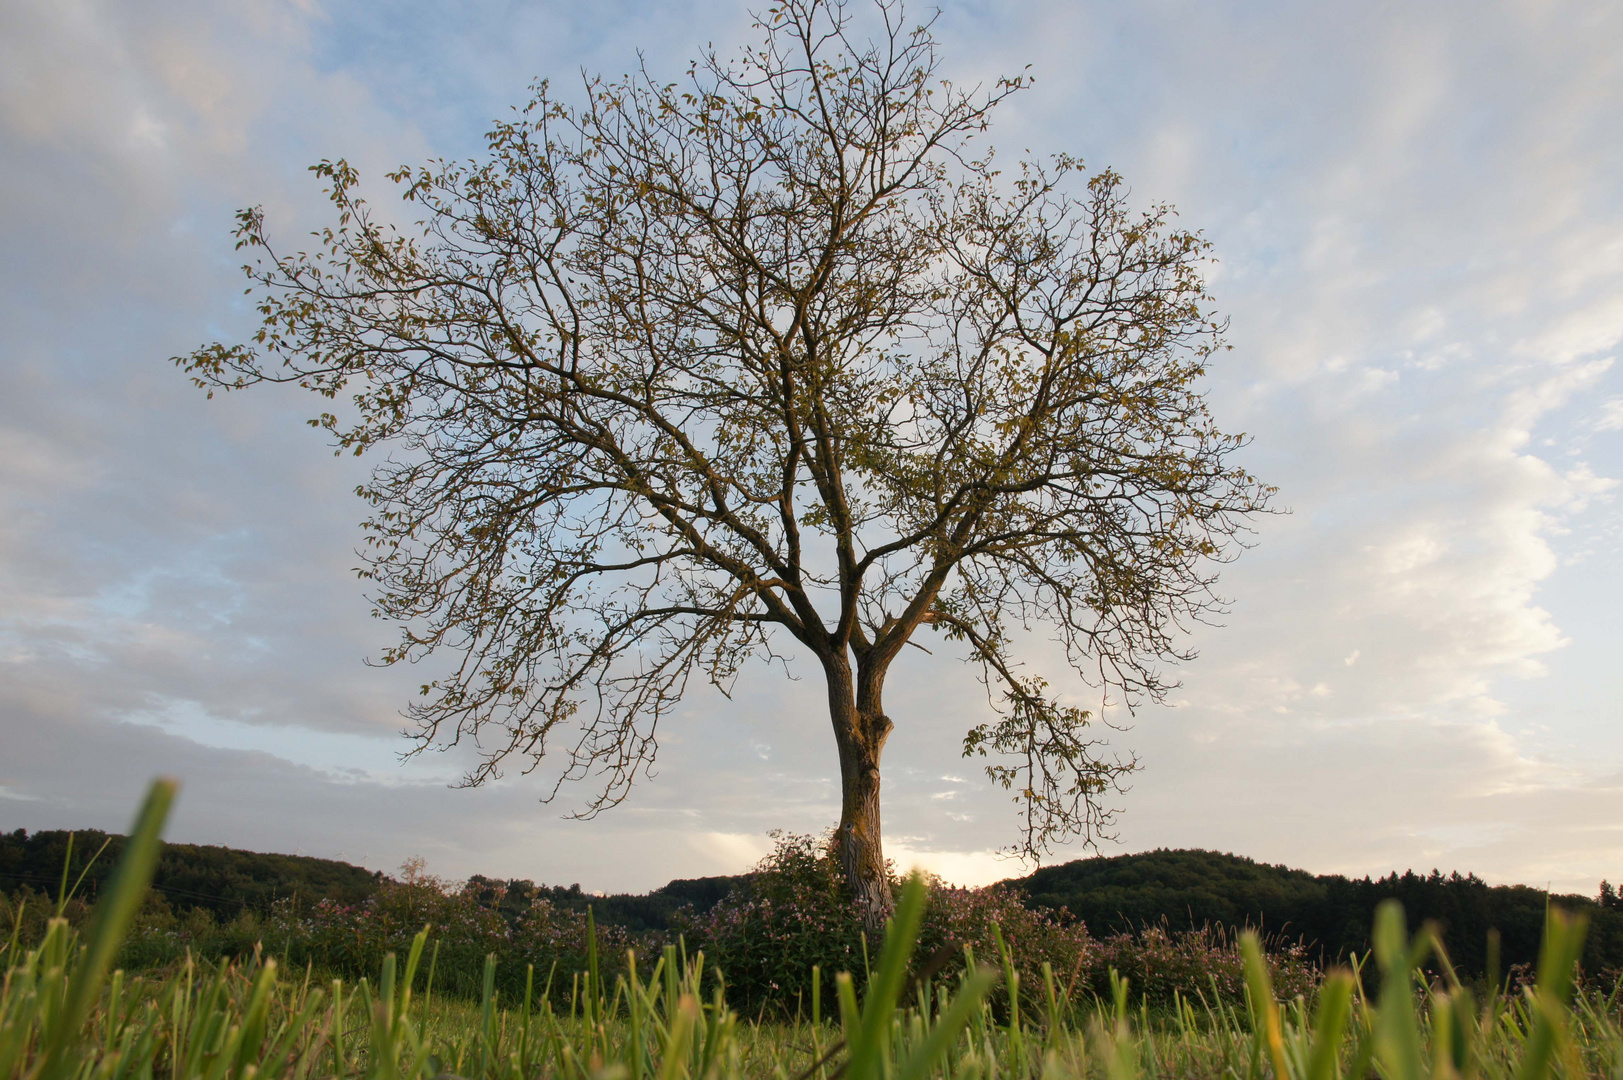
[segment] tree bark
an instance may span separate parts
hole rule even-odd
[[[840,657],[825,661],[831,713],[840,758],[842,789],[842,811],[836,835],[838,855],[847,884],[859,909],[865,931],[875,942],[883,935],[885,924],[895,909],[883,852],[880,797],[881,785],[880,763],[884,744],[893,725],[878,707],[877,693],[856,693],[848,660]]]

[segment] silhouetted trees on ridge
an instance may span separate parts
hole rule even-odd
[[[1499,934],[1499,973],[1536,961],[1547,902],[1588,915],[1590,926],[1583,964],[1593,975],[1623,970],[1623,899],[1611,884],[1602,881],[1596,898],[1551,894],[1525,885],[1491,886],[1473,874],[1407,871],[1378,878],[1319,874],[1210,851],[1161,849],[1138,854],[1075,860],[1001,883],[1032,907],[1081,921],[1096,938],[1163,925],[1169,929],[1254,927],[1275,940],[1304,943],[1320,959],[1332,962],[1366,950],[1374,908],[1385,898],[1401,900],[1412,926],[1431,919],[1439,925],[1451,960],[1463,973],[1480,977],[1488,972],[1490,930]],[[166,843],[153,887],[177,913],[201,907],[223,922],[245,911],[264,915],[279,901],[302,908],[322,900],[355,905],[372,896],[387,878],[381,873],[331,859],[258,853],[217,846]],[[668,929],[679,909],[707,913],[749,875],[678,879],[646,894],[595,895],[575,886],[552,886],[474,876],[466,884],[513,924],[538,900],[575,913],[591,908],[598,923],[637,932]],[[67,831],[0,833],[0,893],[15,894],[25,889],[55,897],[67,862],[70,886],[83,873],[78,895],[92,901],[122,853],[123,836],[87,830],[74,833],[70,860]]]

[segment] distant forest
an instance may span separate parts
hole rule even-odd
[[[377,890],[385,875],[340,861],[305,856],[255,853],[225,847],[165,843],[152,887],[178,912],[200,907],[211,911],[218,920],[228,921],[244,910],[266,913],[275,901],[288,898],[300,902],[327,899],[346,904],[361,903]],[[64,866],[68,869],[67,885],[71,888],[83,873],[77,896],[93,900],[113,872],[123,851],[125,836],[92,830],[73,831],[69,860],[69,831],[53,830],[28,833],[22,829],[0,835],[0,890],[14,892],[25,887],[55,898],[63,881]]]
[[[365,902],[385,882],[385,875],[343,862],[307,856],[258,853],[218,846],[166,843],[152,885],[176,913],[203,907],[224,923],[245,910],[265,915],[278,900],[305,907],[324,900],[347,905]],[[54,830],[33,833],[21,829],[0,835],[0,892],[13,893],[26,888],[54,898],[63,884],[64,866],[70,889],[84,874],[76,895],[93,901],[117,865],[126,837],[90,829],[72,833],[71,859],[68,831]],[[689,905],[704,912],[725,896],[742,876],[676,880],[648,894],[594,895],[575,886],[538,886],[529,881],[500,881],[475,875],[467,884],[476,891],[487,889],[494,903],[498,884],[504,886],[501,906],[526,906],[541,898],[575,912],[593,908],[596,920],[637,931],[665,928],[678,908]]]
[[[1528,886],[1490,886],[1475,875],[1395,873],[1376,879],[1321,875],[1216,852],[1162,849],[1140,854],[1084,859],[1041,869],[1005,884],[1018,890],[1030,907],[1065,910],[1097,936],[1163,924],[1174,930],[1200,926],[1251,927],[1268,936],[1303,943],[1328,962],[1368,951],[1368,933],[1376,906],[1388,897],[1402,902],[1411,928],[1429,919],[1439,925],[1450,960],[1464,972],[1479,976],[1487,972],[1489,930],[1497,930],[1501,939],[1500,971],[1536,961],[1548,901],[1591,920],[1583,963],[1593,973],[1623,969],[1623,905],[1610,885],[1603,882],[1596,898],[1548,893]]]
[[[1402,901],[1412,927],[1427,919],[1439,924],[1451,959],[1463,972],[1476,976],[1487,973],[1489,930],[1497,930],[1501,939],[1500,971],[1536,960],[1547,900],[1591,920],[1583,967],[1594,973],[1623,971],[1623,900],[1604,882],[1597,897],[1554,895],[1526,886],[1490,886],[1474,875],[1395,873],[1379,879],[1321,875],[1215,852],[1165,849],[1139,854],[1076,860],[1001,883],[1034,908],[1063,910],[1097,937],[1152,928],[1253,927],[1279,941],[1300,942],[1328,962],[1366,951],[1375,905],[1388,897]],[[203,907],[224,922],[245,910],[265,914],[279,900],[302,907],[325,899],[344,904],[364,903],[383,883],[385,875],[338,861],[304,856],[253,853],[219,846],[166,844],[153,886],[176,912]],[[597,921],[637,931],[667,929],[674,913],[686,905],[706,912],[746,876],[679,879],[647,894],[592,895],[575,886],[552,886],[474,876],[467,886],[514,913],[541,898],[575,911],[591,908]],[[79,895],[92,900],[117,863],[124,837],[88,830],[73,834],[72,859],[68,860],[68,832],[0,833],[0,892],[13,893],[25,888],[55,896],[67,862],[70,886],[106,841],[107,849],[85,873]]]

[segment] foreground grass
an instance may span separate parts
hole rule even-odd
[[[187,961],[172,970],[133,977],[108,969],[151,876],[172,788],[156,784],[87,938],[56,918],[37,949],[6,946],[0,1004],[0,1080],[236,1080],[317,1078],[556,1080],[1016,1080],[1212,1078],[1216,1080],[1536,1080],[1623,1076],[1623,1031],[1617,1022],[1617,996],[1578,991],[1573,977],[1585,927],[1552,910],[1536,985],[1511,995],[1490,989],[1481,1000],[1451,976],[1429,985],[1418,965],[1439,951],[1429,930],[1409,937],[1395,903],[1378,912],[1373,965],[1328,976],[1313,1001],[1276,1002],[1257,940],[1245,937],[1249,1003],[1240,1010],[1180,999],[1169,1012],[1133,1006],[1132,987],[1118,980],[1112,1001],[1069,1001],[1051,976],[1038,988],[1022,987],[1007,959],[937,983],[913,955],[926,897],[922,881],[910,881],[862,1002],[848,975],[812,979],[804,1014],[794,1022],[762,1024],[737,1015],[704,960],[668,949],[651,964],[633,955],[598,964],[572,986],[568,1011],[552,1006],[545,975],[533,972],[522,1001],[498,1001],[493,962],[487,963],[479,1003],[433,998],[433,951],[424,932],[403,960],[388,956],[374,985],[283,973],[273,959],[215,965]]]

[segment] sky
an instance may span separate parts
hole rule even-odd
[[[1231,328],[1206,388],[1219,424],[1253,437],[1243,463],[1279,490],[1279,507],[1221,579],[1229,614],[1188,641],[1199,653],[1166,703],[1119,719],[1112,746],[1141,760],[1104,855],[1166,847],[1215,849],[1328,874],[1440,869],[1588,894],[1623,871],[1623,334],[1623,7],[1614,3],[1096,2],[944,2],[935,28],[948,76],[967,84],[1028,68],[1035,85],[1000,108],[989,139],[1006,159],[1065,151],[1124,174],[1139,205],[1168,201],[1215,245],[1209,285]],[[665,3],[6,0],[0,15],[0,828],[123,828],[152,776],[183,781],[170,839],[341,858],[388,872],[417,855],[437,874],[517,877],[602,891],[647,890],[673,878],[743,871],[771,847],[771,830],[817,834],[838,818],[837,763],[816,670],[747,669],[732,699],[691,692],[661,749],[657,771],[623,806],[590,822],[564,819],[586,791],[544,806],[536,777],[459,790],[455,755],[397,758],[415,672],[367,666],[394,631],[371,616],[355,572],[365,460],[337,456],[304,421],[318,406],[287,387],[206,399],[168,361],[210,340],[240,340],[253,324],[230,234],[235,209],[261,204],[278,234],[293,238],[325,222],[313,162],[344,156],[374,185],[393,166],[481,153],[483,133],[544,76],[568,94],[583,70],[617,76],[640,64],[673,79],[710,43],[725,53],[752,39],[748,5],[712,0]],[[884,804],[888,855],[970,885],[1026,872],[995,853],[1018,838],[1014,808],[956,748],[987,707],[971,671],[951,655],[910,652],[891,678]],[[1047,861],[1089,856],[1073,844]]]

